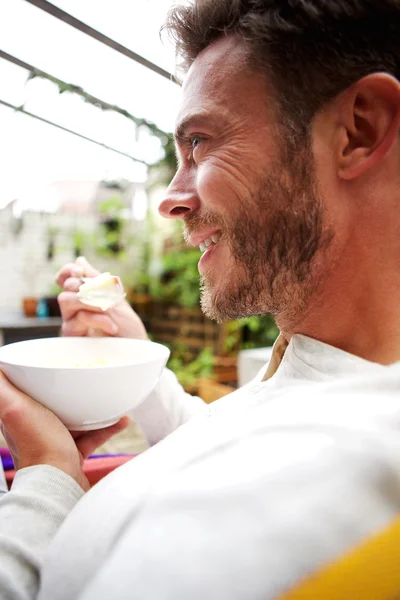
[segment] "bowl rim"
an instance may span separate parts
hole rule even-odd
[[[0,347],[0,365],[7,365],[32,369],[40,371],[43,370],[49,371],[54,370],[60,371],[91,372],[95,370],[104,370],[130,368],[134,366],[147,365],[151,365],[157,362],[161,359],[165,359],[165,363],[167,362],[171,352],[167,346],[151,340],[144,340],[132,338],[118,337],[113,338],[109,337],[103,337],[95,338],[79,336],[64,337],[59,337],[39,338],[31,340],[25,340],[4,345]],[[52,341],[61,339],[66,340],[99,340],[102,344],[101,340],[128,340],[139,344],[148,343],[158,347],[161,355],[150,360],[144,360],[132,363],[115,364],[107,365],[96,365],[89,367],[64,366],[50,365],[46,366],[42,365],[34,365],[10,360],[2,358],[2,351],[8,347],[31,343],[39,341],[46,343]],[[164,351],[165,356],[161,356]]]

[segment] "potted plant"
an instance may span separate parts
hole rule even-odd
[[[25,296],[22,300],[23,311],[25,316],[31,318],[36,316],[37,307],[38,303],[38,298]]]
[[[38,302],[37,285],[38,265],[32,262],[28,253],[23,261],[20,275],[25,285],[25,289],[26,291],[22,298],[22,307],[24,315],[28,317],[36,317],[36,311]]]

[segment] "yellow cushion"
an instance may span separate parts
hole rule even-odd
[[[400,519],[398,519],[385,531],[369,540],[332,564],[321,570],[311,577],[280,597],[281,600],[395,600],[400,597]]]

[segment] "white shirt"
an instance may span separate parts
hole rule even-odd
[[[261,373],[252,383],[209,406],[186,395],[169,372],[165,372],[155,393],[144,404],[136,417],[154,443],[157,436],[167,435],[163,441],[106,477],[78,502],[46,549],[40,548],[40,559],[25,583],[24,594],[12,598],[37,598],[48,600],[140,599],[145,600],[271,600],[301,579],[388,525],[400,509],[400,364],[384,368],[303,336],[294,336],[274,377],[263,382]],[[35,490],[35,519],[49,522],[48,511],[38,500],[52,497],[55,485],[60,503],[60,481],[69,501],[78,491],[74,481],[51,467],[35,467],[20,471],[7,504],[9,523],[18,522],[18,505],[14,506],[12,496]],[[35,539],[20,532],[14,534],[25,560],[35,552]],[[0,564],[10,545],[10,524],[3,539],[3,506],[0,500]],[[28,568],[15,552],[14,577]],[[37,571],[41,570],[41,587],[37,594]],[[50,475],[58,481],[49,483]]]

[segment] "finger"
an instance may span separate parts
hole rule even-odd
[[[63,319],[68,320],[72,318],[79,312],[83,310],[90,312],[102,314],[103,312],[100,308],[87,305],[80,302],[75,292],[67,292],[65,291],[60,293],[58,297],[58,301]]]
[[[67,279],[66,279],[64,283],[64,291],[67,291],[76,293],[80,290],[79,289],[83,282],[81,278],[71,277]]]
[[[61,287],[63,287],[66,280],[72,277],[78,278],[85,277],[94,277],[100,273],[87,261],[85,257],[78,257],[75,263],[69,263],[60,269],[56,276],[56,283]]]
[[[72,277],[80,278],[83,277],[84,271],[83,267],[74,263],[69,263],[62,267],[58,272],[55,279],[57,284],[61,287],[63,287],[66,280]]]
[[[86,432],[78,437],[74,433],[70,433],[75,437],[75,442],[78,449],[81,453],[84,459],[91,455],[95,449],[102,445],[112,437],[127,428],[131,422],[129,417],[123,417],[117,423],[106,428],[93,431]]]
[[[100,272],[91,265],[84,256],[81,256],[76,259],[76,263],[75,264],[84,269],[84,277],[94,277],[100,274]]]
[[[63,323],[62,328],[62,332],[64,336],[86,336],[89,329],[99,330],[106,335],[113,336],[118,333],[118,327],[107,314],[97,314],[86,310],[82,310],[77,313],[75,317]]]

